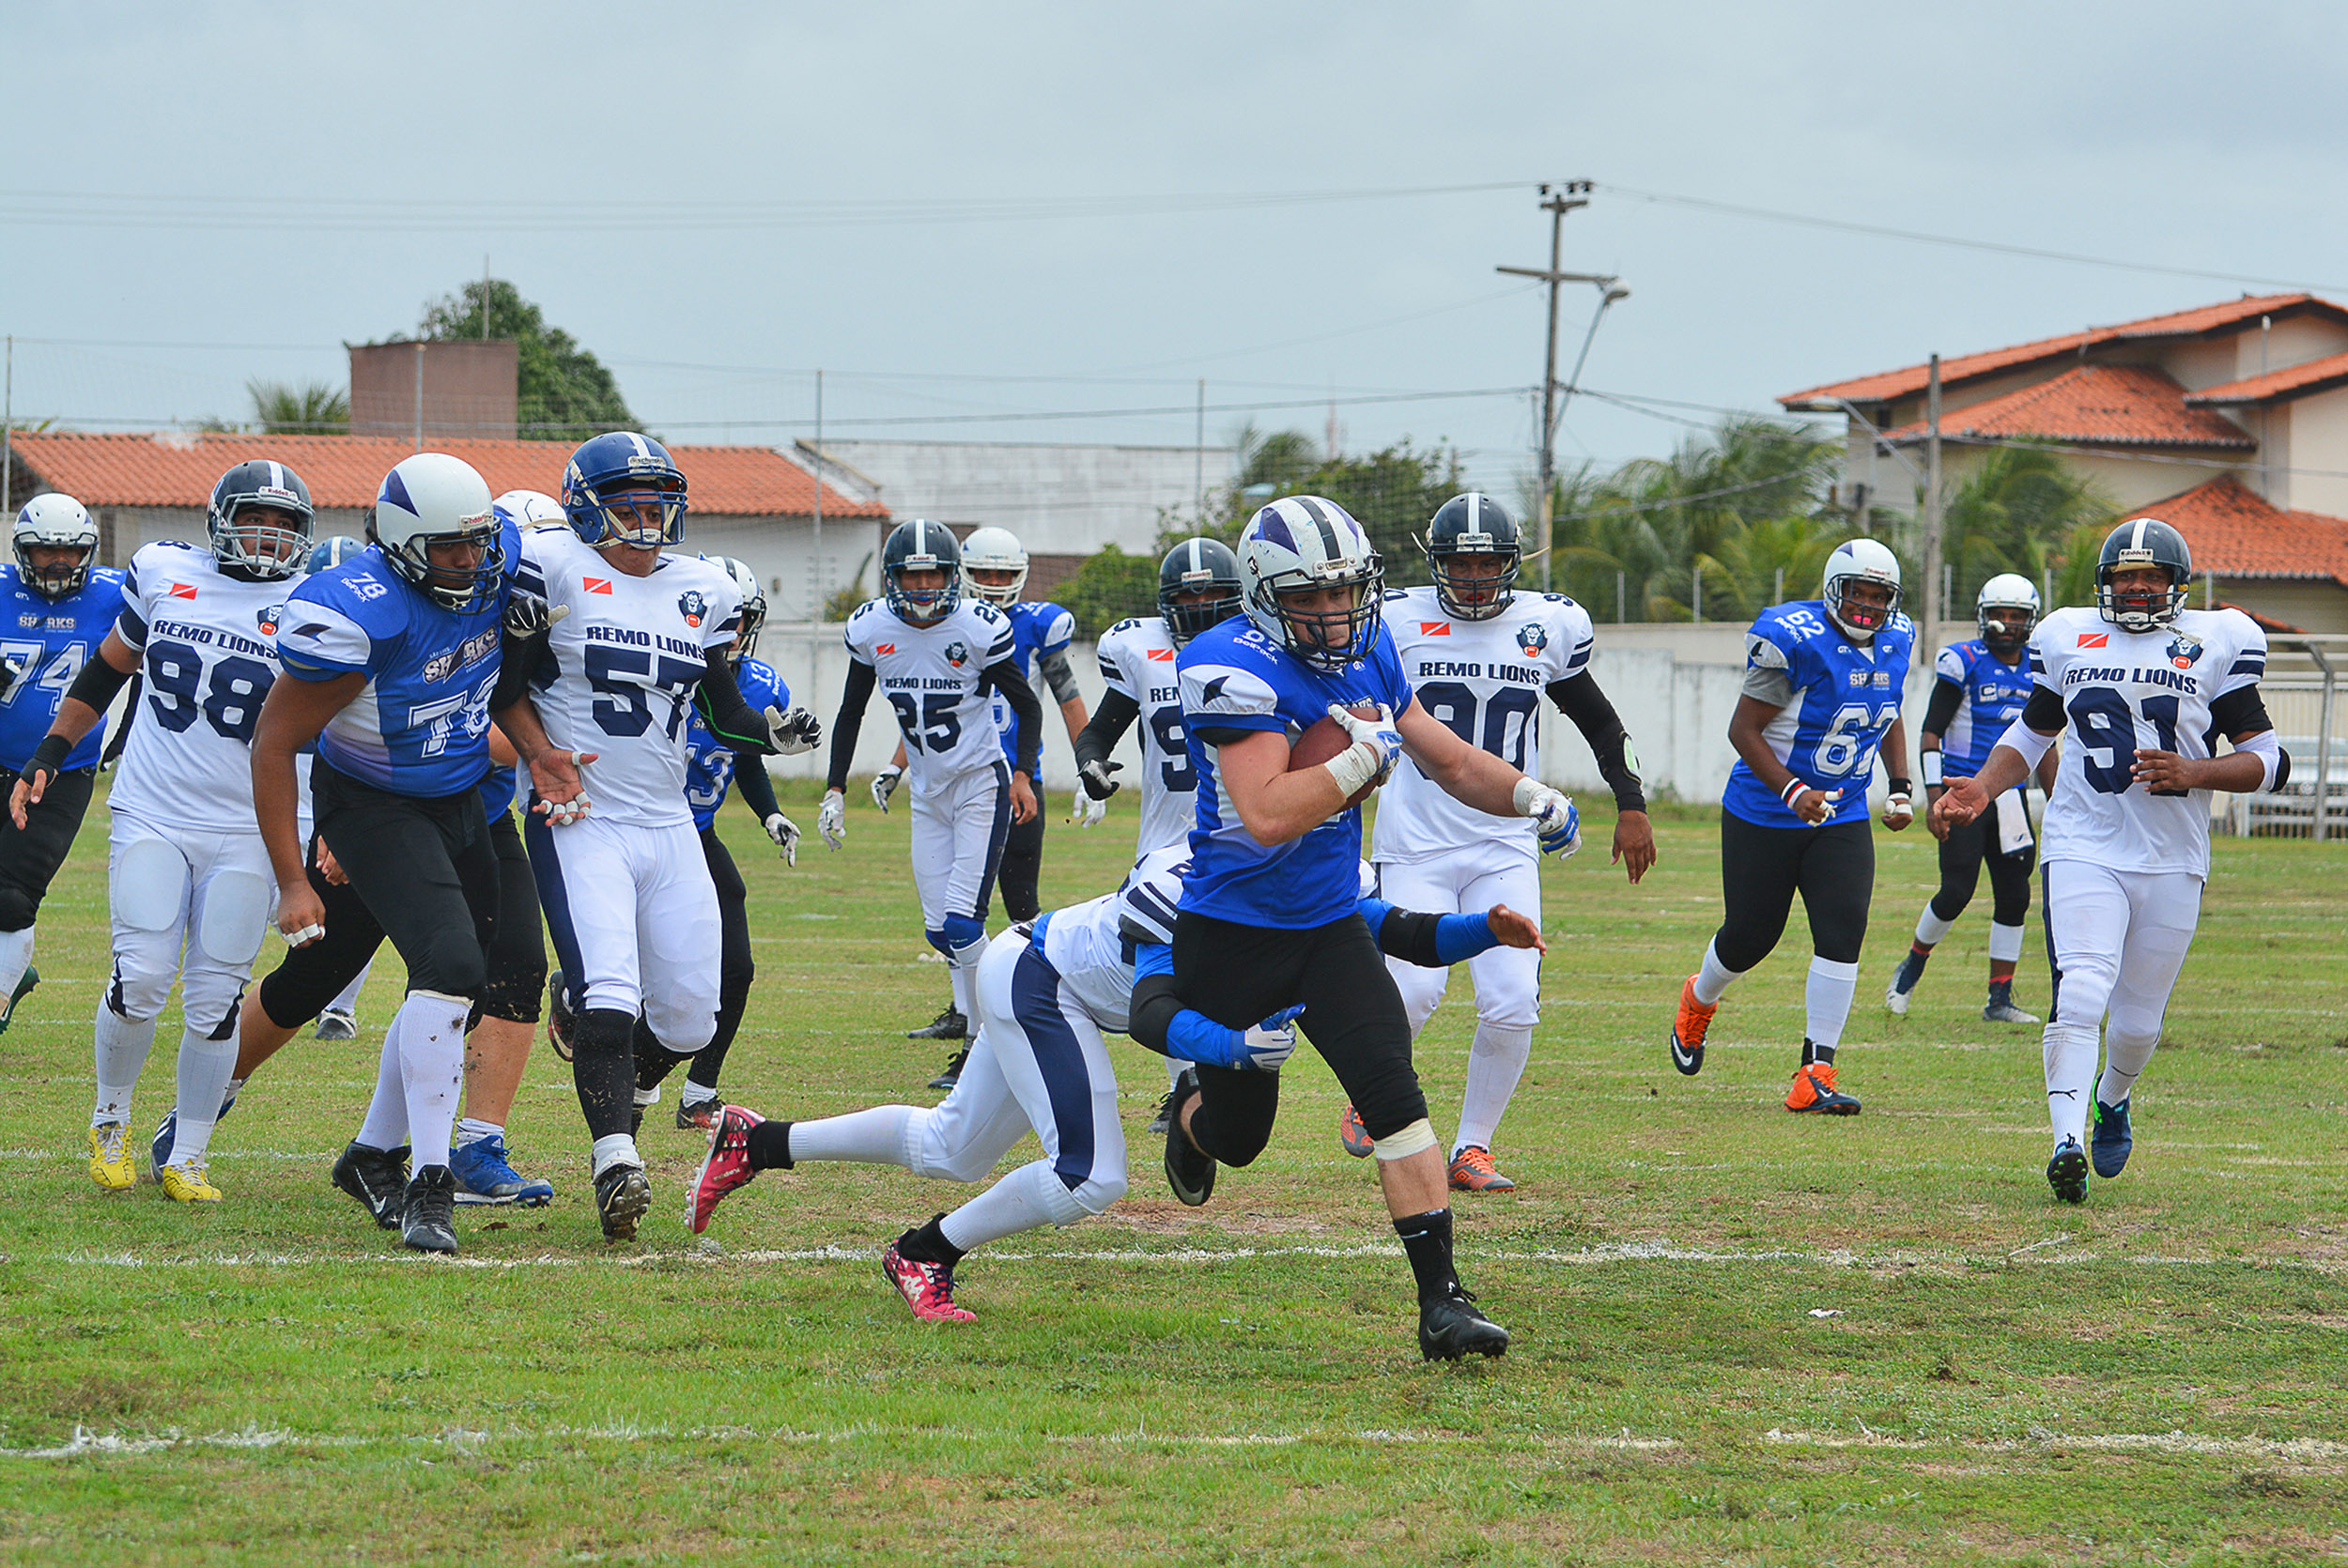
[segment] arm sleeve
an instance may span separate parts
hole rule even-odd
[[[1135,965],[1136,979],[1129,1010],[1128,1035],[1143,1047],[1162,1055],[1170,1054],[1167,1048],[1169,1029],[1176,1015],[1183,1009],[1170,973],[1170,948],[1138,948]],[[1153,952],[1163,956],[1164,968],[1153,970],[1151,961]]]
[[[1093,761],[1104,761],[1139,714],[1139,707],[1132,698],[1119,691],[1108,690],[1079,733],[1074,745],[1075,759],[1080,768]]]
[[[768,818],[780,812],[766,768],[755,757],[746,758],[736,770],[735,781],[744,803],[752,810],[762,823]]]
[[[1921,728],[1921,734],[1944,736],[1965,697],[1964,687],[1943,674],[1936,681]]]
[[[511,706],[528,693],[533,677],[547,653],[549,639],[544,631],[526,638],[505,637],[500,671],[489,700],[490,711],[497,714]]]
[[[132,677],[116,669],[102,657],[90,657],[85,663],[66,694],[72,699],[85,703],[102,716],[124,684]]]
[[[1486,914],[1439,915],[1403,910],[1376,899],[1363,899],[1359,907],[1383,953],[1420,967],[1444,967],[1466,961],[1497,945]]]
[[[1545,690],[1552,700],[1574,724],[1589,745],[1619,811],[1645,811],[1643,783],[1630,761],[1629,735],[1611,702],[1586,668],[1572,676],[1551,684]]]
[[[864,711],[876,685],[876,669],[863,660],[852,658],[844,683],[842,703],[833,725],[830,761],[826,779],[826,790],[844,790],[855,751]]]
[[[1010,704],[1019,723],[1020,755],[1012,761],[1013,770],[1025,773],[1031,781],[1037,777],[1041,743],[1042,707],[1030,685],[1012,661],[1007,658],[986,667],[982,673],[982,684],[999,692]]]
[[[751,708],[743,696],[727,655],[728,642],[718,642],[705,647],[703,673],[695,692],[694,705],[704,725],[716,738],[736,753],[754,756],[769,755],[773,750],[765,716]]]
[[[2065,713],[2060,697],[2049,687],[2034,686],[2018,721],[2042,734],[2059,732],[2065,725]]]
[[[2257,685],[2253,684],[2222,692],[2210,701],[2211,718],[2217,730],[2232,741],[2273,729]],[[92,659],[92,665],[103,662]]]
[[[1037,656],[1037,669],[1056,702],[1062,703],[1080,698],[1081,693],[1074,675],[1067,647],[1042,650]]]

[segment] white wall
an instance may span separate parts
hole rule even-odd
[[[1201,467],[1201,453],[1193,447],[934,442],[826,439],[824,454],[850,466],[877,484],[879,498],[897,520],[919,516],[958,525],[992,525],[1009,528],[1032,553],[1089,555],[1110,542],[1130,553],[1149,553],[1156,539],[1161,508],[1192,508]],[[1203,483],[1210,490],[1229,484],[1234,453],[1228,448],[1207,448],[1203,453]]]

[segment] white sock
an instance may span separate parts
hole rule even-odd
[[[1806,983],[1806,1038],[1815,1045],[1831,1049],[1839,1046],[1841,1035],[1846,1025],[1857,986],[1860,966],[1855,962],[1836,962],[1814,956]]]
[[[975,1007],[971,998],[972,977],[975,973],[975,963],[968,966],[955,961],[956,955],[949,955],[949,961],[953,1009],[966,1020],[975,1019]]]
[[[1530,1026],[1499,1025],[1480,1021],[1471,1045],[1457,1142],[1452,1151],[1454,1156],[1471,1145],[1490,1148],[1498,1124],[1519,1083],[1529,1059],[1533,1032]]]
[[[177,1112],[171,1163],[186,1166],[203,1160],[229,1082],[233,1076],[239,1047],[234,1032],[227,1040],[213,1040],[193,1029],[183,1029],[178,1060]]]
[[[693,1083],[687,1078],[680,1091],[680,1106],[690,1107],[717,1099],[717,1089]]]
[[[97,1093],[91,1125],[128,1120],[134,1086],[150,1053],[156,1031],[156,1020],[136,1022],[116,1015],[101,997],[97,1008],[94,1032]]]
[[[1988,944],[1988,955],[1993,961],[2016,961],[2021,958],[2024,939],[2024,927],[2020,925],[2006,925],[1993,922],[1990,929]]]
[[[1921,914],[1915,929],[1915,941],[1924,947],[1935,946],[1945,938],[1954,922],[1938,917],[1928,900]]]
[[[18,931],[0,932],[0,1005],[4,1005],[31,964],[35,946],[35,927],[28,926]]]
[[[904,1106],[882,1106],[842,1115],[793,1123],[790,1131],[790,1153],[795,1161],[823,1161],[899,1165],[906,1164],[905,1129],[916,1109]]]
[[[647,1088],[640,1085],[633,1090],[633,1098],[635,1105],[641,1108],[650,1106],[658,1102],[661,1093],[659,1085]]]
[[[387,1030],[379,1054],[378,1083],[355,1142],[367,1149],[387,1150],[409,1145],[409,1121],[398,1050],[397,1017]]]
[[[2099,1043],[2097,1025],[2057,1022],[2046,1025],[2042,1046],[2049,1117],[2054,1139],[2059,1144],[2067,1138],[2084,1142],[2088,1114],[2088,1098],[2095,1072]]]
[[[595,1139],[591,1153],[592,1175],[598,1177],[612,1165],[631,1165],[642,1169],[643,1161],[632,1137],[626,1133],[606,1134]]]
[[[1745,973],[1729,969],[1719,960],[1714,944],[1707,944],[1699,971],[1694,981],[1694,992],[1697,1001],[1708,1007],[1717,1004],[1729,985]]]
[[[426,992],[410,992],[392,1022],[399,1039],[399,1061],[409,1131],[411,1172],[448,1164],[451,1134],[463,1084],[464,1036],[471,1001]]]
[[[1062,1214],[1082,1215],[1049,1161],[1037,1161],[1015,1171],[943,1218],[939,1225],[948,1241],[965,1253],[999,1238],[1058,1223],[1073,1222]],[[795,1125],[793,1152],[796,1159],[797,1129]],[[1058,1191],[1057,1203],[1045,1184]]]
[[[2158,1044],[2157,1038],[2140,1042],[2125,1041],[2108,1035],[2106,1041],[2106,1064],[2096,1087],[2096,1099],[2104,1104],[2117,1106],[2130,1097],[2134,1084],[2147,1067]]]
[[[466,1116],[458,1120],[453,1141],[457,1145],[469,1145],[492,1136],[502,1136],[504,1130],[502,1126]]]
[[[323,1010],[355,1014],[355,1005],[360,993],[365,983],[372,960],[369,963]]]

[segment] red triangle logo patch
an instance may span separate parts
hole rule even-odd
[[[1146,651],[1146,658],[1154,661],[1173,661],[1176,657],[1175,652],[1170,649],[1151,649]]]
[[[2078,635],[2077,647],[2083,649],[2093,648],[2099,649],[2109,647],[2109,634],[2098,632],[2083,632]]]
[[[896,645],[892,643],[883,643],[875,645],[874,653],[883,655],[893,654],[896,651]]]
[[[1423,621],[1418,623],[1421,636],[1449,636],[1451,631],[1450,624],[1447,621],[1436,621],[1430,622]]]
[[[167,585],[169,596],[191,600],[197,598],[198,589],[194,584],[174,582]]]
[[[586,576],[582,581],[586,592],[595,593],[610,594],[613,591],[610,580]]]

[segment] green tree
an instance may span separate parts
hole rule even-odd
[[[1095,639],[1110,626],[1127,618],[1155,613],[1158,562],[1150,557],[1129,556],[1112,543],[1086,560],[1075,575],[1052,591],[1051,601],[1070,608],[1076,623],[1075,636],[1081,639]]]
[[[2077,556],[2072,542],[2082,530],[2095,536],[2088,554],[2087,592],[2092,598],[2092,565],[2103,533],[2118,516],[2118,509],[2091,481],[2071,472],[2054,452],[2034,446],[1994,449],[1954,492],[1944,508],[1945,557],[1954,567],[1954,593],[1949,607],[1955,619],[1965,620],[1983,582],[2002,572],[2019,573],[2033,584],[2043,583],[2058,560]]]
[[[1259,432],[1251,424],[1243,426],[1233,440],[1241,460],[1234,484],[1210,496],[1205,522],[1178,508],[1161,512],[1158,548],[1163,551],[1181,539],[1201,532],[1233,543],[1256,511],[1270,500],[1285,495],[1319,495],[1336,502],[1361,522],[1383,561],[1389,586],[1415,585],[1429,580],[1417,538],[1440,505],[1464,486],[1458,453],[1446,446],[1416,448],[1410,438],[1361,456],[1327,456],[1305,434],[1296,431]]]
[[[511,282],[493,280],[472,282],[425,307],[417,336],[428,341],[510,337],[517,344],[517,409],[519,433],[524,438],[578,441],[606,431],[639,429],[611,373],[564,331],[547,324],[538,306],[523,299]]]
[[[267,434],[343,434],[348,432],[349,413],[348,392],[322,382],[310,382],[298,386],[255,378],[247,383],[256,420]]]

